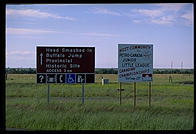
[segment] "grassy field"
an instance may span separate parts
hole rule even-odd
[[[36,84],[35,80],[36,80],[35,74],[8,74],[8,80],[6,80],[6,128],[22,128],[26,130],[193,130],[194,114],[194,94],[193,75],[177,74],[173,75],[173,83],[169,83],[168,80],[169,75],[163,74],[156,74],[153,76],[152,91],[152,107],[149,109],[148,102],[148,83],[141,82],[137,83],[137,102],[135,110],[133,107],[133,83],[123,83],[122,88],[125,89],[122,93],[122,105],[119,104],[119,93],[117,89],[119,85],[117,82],[117,75],[114,74],[96,75],[96,83],[92,84],[85,84],[85,104],[82,106],[81,95],[81,84],[50,84],[50,104],[47,103],[47,84]],[[109,84],[101,85],[101,78],[102,76],[109,79],[111,83]]]

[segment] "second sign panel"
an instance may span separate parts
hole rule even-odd
[[[37,74],[37,83],[64,83],[70,84],[79,83],[94,83],[95,81],[95,74],[88,74],[80,73],[82,74],[77,73],[79,74],[72,73],[68,73],[66,74]]]

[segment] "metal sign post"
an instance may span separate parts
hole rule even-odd
[[[94,83],[95,81],[95,72],[94,74],[95,66],[95,47],[68,47],[48,46],[49,47],[43,46],[36,46],[36,67],[37,80],[36,78],[37,83],[42,84],[48,84],[48,90],[47,92],[48,96],[47,100],[49,105],[50,93],[50,84],[58,83],[63,84],[73,84],[82,83],[82,104],[84,104],[84,83]]]
[[[151,97],[152,91],[151,86],[151,82],[149,82],[149,107],[151,107]]]
[[[136,106],[136,82],[134,82],[134,93],[133,97],[134,109]]]
[[[50,87],[48,83],[48,105],[49,103],[50,91]]]
[[[82,83],[82,104],[84,104],[84,83]]]

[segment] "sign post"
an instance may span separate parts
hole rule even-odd
[[[134,90],[134,94],[133,97],[134,109],[136,106],[136,82],[134,82],[134,88],[133,86]]]
[[[84,83],[82,83],[82,104],[84,104]]]
[[[50,85],[48,83],[48,103],[49,105],[50,95]]]
[[[149,107],[151,107],[151,82],[149,82]]]
[[[120,81],[119,86],[119,100],[121,106],[121,96],[122,84],[121,86],[122,83]]]
[[[37,60],[36,64],[37,68],[36,72],[37,74],[37,83],[42,84],[48,84],[48,104],[49,102],[49,92],[50,86],[49,88],[49,83],[70,84],[74,84],[78,83],[82,84],[82,103],[84,103],[84,83],[94,83],[95,81],[95,76],[94,72],[95,68],[95,47],[54,47],[56,46],[51,47],[37,46],[36,48],[37,56]]]
[[[153,71],[153,45],[139,44],[118,44],[118,81],[121,82],[133,82],[134,84],[133,89],[134,87],[133,103],[135,108],[136,104],[136,82],[150,82],[152,81]],[[151,86],[150,84],[149,97],[149,104],[151,104]]]

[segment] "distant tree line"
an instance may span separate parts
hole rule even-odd
[[[153,74],[172,74],[170,73],[175,74],[192,74],[194,73],[194,69],[153,69]],[[6,68],[6,73],[11,74],[36,74],[36,68]],[[118,69],[116,68],[96,68],[95,70],[95,74],[118,74]]]
[[[192,74],[194,73],[194,69],[153,69],[153,74],[172,74],[170,73],[175,74]],[[118,74],[118,69],[116,68],[96,68],[95,71],[96,74]]]
[[[170,73],[175,74],[192,74],[194,73],[194,69],[153,69],[153,74],[172,74]],[[118,74],[118,69],[116,68],[103,68],[101,69],[95,69],[95,73],[98,74]]]
[[[193,74],[194,73],[194,69],[153,69],[153,73],[156,74]]]
[[[36,69],[34,68],[6,68],[6,73],[11,74],[35,74],[36,73]]]
[[[118,74],[118,69],[110,68],[101,68],[99,69],[95,69],[95,73],[98,74]]]

